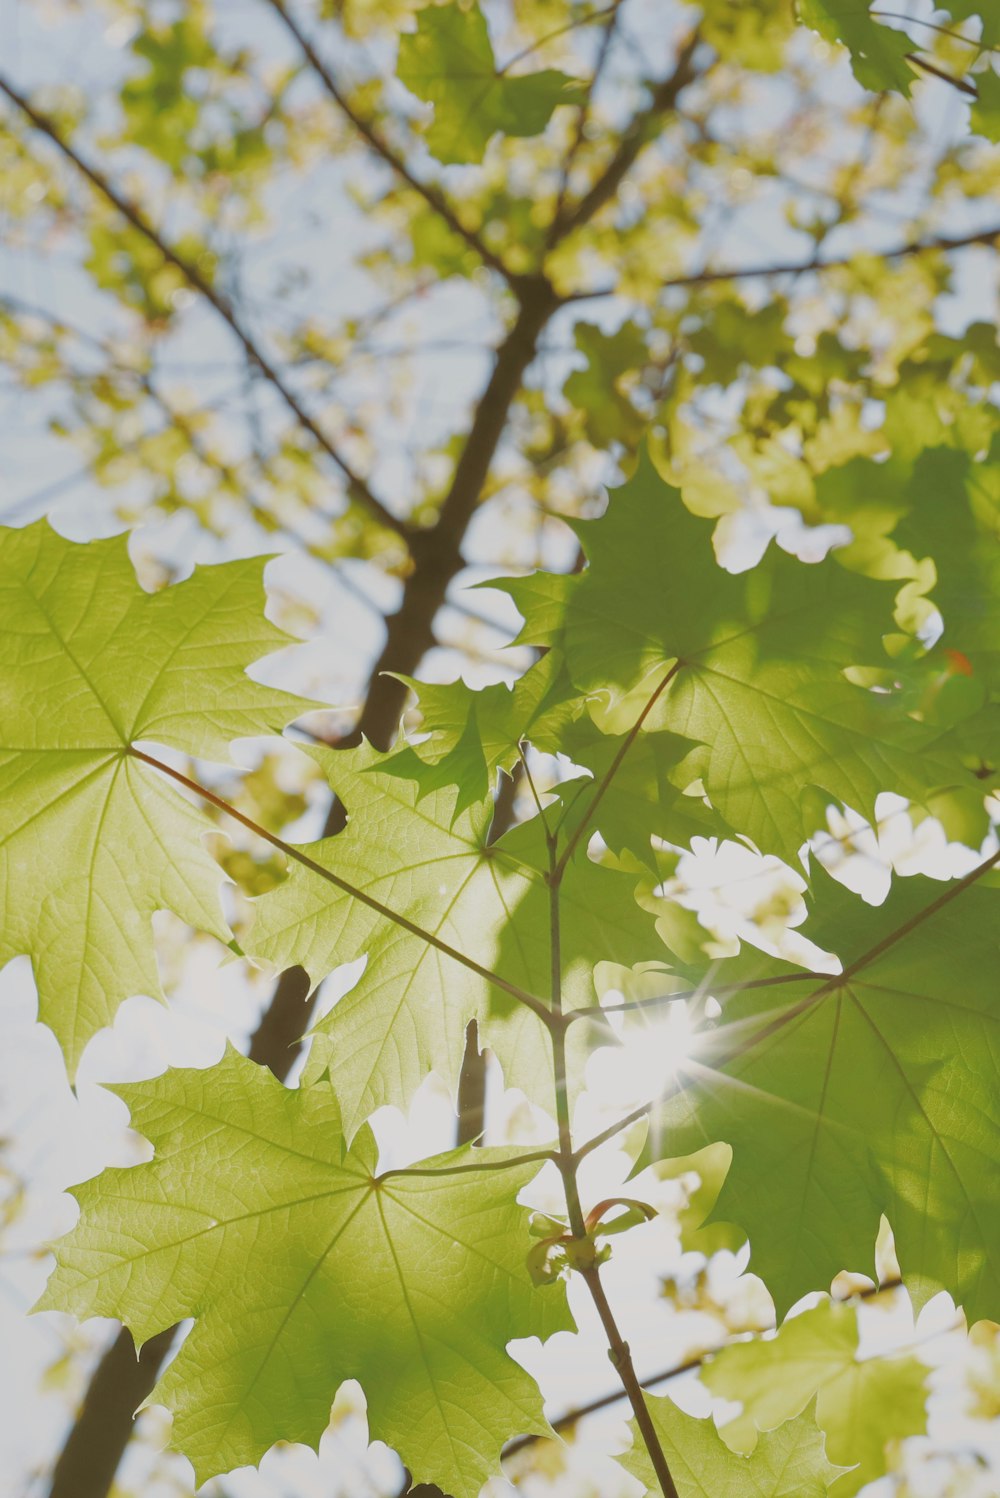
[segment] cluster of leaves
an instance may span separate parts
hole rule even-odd
[[[431,1068],[455,1085],[466,1023],[474,1017],[511,1084],[551,1107],[601,1025],[599,964],[661,968],[666,1003],[684,986],[719,995],[722,1017],[704,1028],[690,1062],[662,1056],[663,1089],[650,1103],[649,1160],[726,1140],[734,1158],[715,1212],[743,1229],[779,1312],[847,1266],[870,1271],[881,1214],[893,1224],[905,1282],[918,1302],[945,1287],[977,1317],[996,1313],[995,1213],[996,903],[987,860],[956,885],[908,879],[875,909],[816,871],[807,934],[842,962],[839,976],[806,973],[750,950],[707,969],[674,951],[651,892],[657,842],[683,848],[695,833],[721,827],[792,859],[831,800],[872,816],[879,791],[903,788],[912,799],[994,779],[969,762],[970,720],[979,753],[989,750],[997,686],[980,629],[993,563],[977,523],[951,524],[936,588],[947,640],[982,681],[963,718],[940,727],[914,711],[906,677],[885,686],[896,586],[846,570],[836,556],[808,565],[772,548],[755,569],[732,576],[715,561],[711,532],[644,458],[603,519],[578,527],[588,564],[578,577],[541,574],[508,585],[543,656],[513,689],[443,688],[428,694],[426,739],[390,752],[313,750],[349,815],[344,833],[289,851],[290,877],[259,901],[247,947],[262,962],[305,965],[313,981],[363,953],[368,963],[354,990],[318,1024],[303,1087],[291,1092],[234,1052],[216,1067],[122,1089],[135,1125],[157,1150],[150,1164],[108,1172],[78,1192],[82,1222],[65,1243],[44,1304],[121,1317],[141,1340],[189,1315],[197,1325],[153,1396],[175,1411],[174,1439],[202,1477],[257,1458],[279,1437],[316,1441],[342,1378],[362,1378],[373,1432],[392,1442],[417,1474],[472,1498],[514,1432],[545,1430],[536,1391],[503,1350],[508,1340],[568,1325],[560,1285],[533,1285],[519,1188],[538,1170],[538,1153],[468,1150],[380,1177],[364,1121],[381,1102],[405,1105]],[[259,615],[260,563],[215,566],[153,596],[138,589],[122,541],[68,544],[43,523],[2,534],[5,951],[32,953],[44,1016],[61,1038],[69,1063],[129,993],[157,991],[149,916],[163,906],[226,941],[201,815],[167,781],[196,785],[142,741],[218,761],[234,737],[270,731],[311,705],[251,683],[244,666],[284,641]],[[760,1494],[819,1492],[838,1477],[807,1414],[740,1458],[666,1402],[653,1417],[680,1492],[748,1491],[744,1460]],[[576,765],[535,817],[489,845],[490,782],[532,746]],[[830,1389],[815,1410],[836,1461],[858,1463],[839,1399]],[[905,517],[908,546],[930,547],[937,512],[925,497]],[[712,1367],[718,1388],[733,1391],[736,1354]],[[786,1413],[776,1385],[763,1425]],[[809,1334],[799,1317],[775,1347]],[[852,676],[878,670],[880,691]]]
[[[44,525],[0,532],[2,958],[31,954],[41,1007],[73,1073],[85,1046],[132,993],[160,994],[150,919],[161,908],[265,967],[304,966],[315,985],[344,962],[366,959],[356,984],[313,1029],[303,1085],[292,1091],[233,1051],[218,1066],[119,1089],[154,1158],[79,1187],[81,1223],[62,1246],[44,1305],[122,1318],[140,1342],[190,1316],[195,1326],[151,1397],[174,1413],[173,1440],[203,1477],[255,1460],[278,1439],[317,1443],[342,1380],[362,1381],[372,1434],[393,1444],[415,1476],[462,1498],[478,1493],[511,1436],[550,1433],[534,1383],[505,1350],[511,1339],[571,1329],[563,1282],[575,1272],[595,1291],[612,1234],[645,1220],[641,1203],[609,1223],[577,1199],[576,1166],[603,1139],[574,1140],[569,1125],[589,1052],[670,1005],[687,1005],[696,1039],[689,1058],[662,1051],[656,1096],[609,1132],[647,1121],[641,1164],[668,1174],[692,1151],[728,1150],[700,1246],[743,1241],[780,1314],[846,1268],[873,1274],[879,1221],[888,1218],[914,1303],[946,1288],[974,1316],[997,1316],[995,890],[992,856],[955,884],[898,878],[885,905],[872,909],[800,855],[837,805],[873,822],[879,793],[896,791],[974,850],[989,835],[998,743],[996,340],[988,321],[956,340],[935,331],[929,304],[950,282],[934,242],[894,268],[863,254],[827,274],[825,300],[791,286],[762,306],[730,276],[700,278],[693,244],[720,181],[795,179],[799,135],[742,121],[747,69],[789,68],[798,37],[791,6],[704,0],[670,89],[653,78],[609,158],[626,172],[691,80],[662,168],[634,181],[628,208],[609,207],[591,87],[564,36],[616,14],[540,3],[516,7],[529,45],[504,52],[488,6],[344,3],[334,8],[348,40],[401,28],[396,111],[379,75],[330,96],[393,179],[356,190],[392,240],[366,254],[392,305],[423,294],[425,276],[482,287],[484,264],[520,299],[534,276],[570,300],[611,289],[634,307],[617,328],[575,321],[577,364],[560,388],[520,391],[516,459],[505,456],[484,497],[513,486],[569,517],[588,510],[593,454],[615,454],[630,477],[600,520],[573,521],[582,567],[506,581],[536,661],[510,688],[416,685],[422,735],[392,747],[310,751],[347,819],[337,835],[297,848],[274,831],[304,805],[261,783],[224,793],[213,774],[236,738],[274,734],[316,704],[259,686],[246,669],[289,638],[263,618],[260,562],[228,562],[150,596],[139,588],[122,539],[73,546]],[[223,220],[240,235],[267,220],[265,183],[342,145],[326,111],[285,99],[297,68],[278,64],[262,101],[253,65],[200,5],[145,18],[131,40],[117,145],[155,164],[198,226],[166,246],[107,202],[86,216],[87,274],[142,331],[134,344],[95,336],[11,299],[0,304],[0,347],[27,387],[66,386],[58,428],[76,431],[101,482],[143,484],[153,502],[224,534],[233,509],[327,561],[370,557],[389,578],[408,578],[443,503],[438,473],[456,444],[423,454],[406,519],[381,506],[342,454],[378,450],[379,430],[331,421],[318,446],[346,475],[344,510],[327,512],[314,423],[286,429],[234,457],[204,404],[172,393],[156,360],[193,292],[222,285]],[[707,1387],[745,1407],[723,1430],[639,1395],[635,1446],[621,1464],[652,1491],[721,1495],[850,1494],[885,1470],[887,1441],[925,1428],[925,1378],[915,1359],[859,1361],[855,1312],[823,1301],[767,1340],[729,1349],[704,1370]],[[917,173],[920,145],[905,96],[917,77],[948,75],[972,101],[972,132],[997,140],[999,26],[989,5],[955,2],[932,28],[853,1],[801,0],[798,19],[849,50],[857,80],[876,92],[849,120],[865,147],[849,167],[809,161],[829,212],[787,209],[820,264],[826,238]],[[809,873],[807,935],[841,964],[834,977],[747,948],[720,961],[695,918],[663,895],[663,881],[695,838],[737,839]],[[381,1104],[407,1105],[430,1071],[456,1090],[470,1020],[514,1086],[558,1120],[558,1149],[466,1149],[380,1174],[368,1120]],[[771,546],[749,571],[726,571],[713,549],[748,491],[851,530],[851,544],[813,564]],[[312,307],[275,340],[321,396],[350,346],[378,334],[379,313],[331,327]],[[940,206],[996,191],[996,159],[965,143],[933,155],[930,196]],[[236,938],[222,915],[217,830],[235,823],[268,845],[268,864],[222,850],[219,862],[257,900]],[[36,189],[55,228],[69,212],[62,180],[18,142],[4,144],[12,185]],[[567,1213],[531,1225],[516,1195],[547,1160],[562,1172]],[[492,841],[497,778],[518,773],[536,793],[534,815]],[[456,212],[424,160],[467,167]],[[238,305],[216,297],[240,337]]]

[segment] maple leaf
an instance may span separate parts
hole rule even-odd
[[[509,987],[547,1007],[551,985],[550,918],[544,826],[539,818],[519,826],[492,845],[486,841],[494,806],[489,796],[457,814],[458,788],[451,785],[421,796],[419,785],[393,774],[391,760],[365,745],[354,751],[311,750],[349,813],[346,830],[301,851],[350,887],[336,888],[315,872],[294,864],[285,883],[257,903],[257,918],[246,944],[256,957],[279,966],[300,963],[315,982],[339,965],[368,953],[363,976],[315,1028],[308,1078],[330,1067],[350,1136],[376,1106],[407,1101],[431,1069],[457,1086],[468,1019],[477,1018],[482,1039],[499,1056],[508,1085],[520,1087],[542,1106],[552,1107],[554,1079],[548,1038],[541,1019]],[[561,891],[562,1001],[567,1008],[594,1002],[593,969],[601,960],[626,964],[667,956],[652,915],[636,902],[637,875],[598,865],[582,853],[570,863]],[[356,898],[356,890],[380,905],[378,910]]]
[[[926,1431],[927,1369],[915,1356],[858,1358],[858,1317],[856,1307],[825,1302],[787,1320],[774,1337],[732,1345],[713,1358],[701,1372],[700,1378],[716,1396],[743,1402],[742,1414],[722,1426],[722,1439],[736,1451],[752,1451],[759,1430],[769,1430],[798,1414],[815,1398],[815,1420],[826,1436],[827,1452],[833,1462],[848,1468],[831,1486],[835,1498],[848,1498],[887,1471],[886,1453],[891,1443]]]
[[[551,586],[518,582],[506,589],[526,614],[524,641],[563,644],[571,679],[592,699],[591,712],[603,728],[630,726],[670,669],[673,677],[646,725],[665,729],[706,746],[698,765],[709,799],[724,819],[760,848],[793,859],[826,803],[835,798],[872,819],[878,792],[892,789],[915,797],[965,775],[956,752],[937,748],[934,730],[908,716],[903,699],[856,685],[844,674],[851,667],[889,664],[881,633],[891,628],[894,585],[852,574],[831,558],[805,565],[772,546],[758,566],[736,576],[719,568],[711,545],[712,524],[693,515],[644,455],[635,476],[614,494],[605,518],[574,524],[590,560],[585,574]]]
[[[733,1160],[712,1216],[741,1225],[751,1239],[753,1267],[767,1285],[780,1315],[807,1291],[826,1288],[844,1266],[870,1273],[881,1214],[891,1223],[905,1282],[918,1305],[943,1288],[965,1306],[970,1319],[997,1314],[1000,1211],[991,1183],[1000,1167],[1000,1128],[995,1081],[1000,1034],[995,975],[1000,946],[997,930],[999,893],[988,887],[940,884],[920,876],[895,882],[885,905],[871,908],[817,869],[813,909],[802,934],[839,956],[845,969],[839,976],[794,978],[794,968],[748,952],[719,966],[711,982],[775,982],[723,998],[719,1027],[702,1035],[689,1060],[679,1064],[680,1090],[657,1110],[654,1134],[669,1141],[671,1156],[722,1140],[733,1146]]]
[[[681,1411],[669,1398],[646,1395],[646,1401],[679,1498],[823,1498],[842,1470],[826,1460],[823,1435],[810,1414],[803,1414],[774,1430],[761,1433],[749,1455],[737,1455],[724,1443],[712,1419],[697,1419]],[[647,1494],[658,1495],[662,1491],[648,1453],[634,1421],[630,1423],[634,1446],[618,1460],[631,1474],[647,1485]]]
[[[461,680],[448,684],[428,684],[400,676],[418,697],[423,729],[430,737],[420,745],[400,749],[380,765],[385,773],[416,782],[421,796],[444,787],[457,787],[456,816],[487,796],[493,788],[497,769],[509,772],[518,759],[519,743],[529,738],[539,747],[554,754],[562,742],[560,730],[581,709],[557,651],[549,651],[509,688],[503,681],[474,691]]]
[[[434,105],[434,119],[425,136],[429,150],[441,163],[480,162],[491,137],[499,131],[510,137],[529,137],[542,133],[557,105],[579,103],[582,97],[581,85],[554,68],[511,77],[497,70],[486,21],[477,2],[466,8],[453,3],[422,8],[417,17],[417,31],[400,37],[397,76],[415,96]]]
[[[881,25],[871,14],[870,0],[799,0],[800,13],[804,22],[830,41],[839,41],[849,48],[853,72],[861,86],[876,92],[893,89],[909,97],[913,74],[906,57],[915,46],[906,32]]]
[[[500,1446],[519,1431],[551,1435],[534,1381],[504,1351],[509,1339],[573,1328],[561,1286],[535,1290],[528,1271],[527,1213],[513,1198],[538,1170],[538,1159],[518,1164],[516,1151],[460,1149],[379,1179],[369,1131],[347,1150],[334,1094],[326,1083],[294,1091],[231,1048],[217,1065],[112,1088],[129,1105],[133,1126],[154,1144],[152,1161],[109,1171],[73,1190],[82,1210],[78,1226],[58,1245],[57,1264],[39,1307],[69,1309],[81,1317],[112,1314],[128,1324],[138,1343],[190,1315],[195,1325],[148,1399],[173,1412],[173,1444],[192,1461],[198,1481],[259,1459],[279,1439],[318,1445],[340,1382],[357,1377],[366,1393],[370,1431],[396,1448],[416,1477],[437,1481],[456,1498],[475,1498],[485,1480],[499,1472]]]
[[[190,925],[229,941],[217,894],[223,875],[200,841],[213,824],[128,750],[139,741],[153,741],[208,759],[227,760],[231,739],[274,731],[313,704],[257,684],[246,675],[246,665],[290,643],[288,636],[262,617],[262,559],[196,569],[191,579],[150,596],[139,587],[123,536],[77,546],[40,522],[20,530],[0,528],[0,800],[4,829],[0,844],[1,962],[24,952],[32,956],[41,1018],[56,1034],[72,1074],[89,1037],[112,1020],[121,1001],[134,994],[161,995],[150,920],[157,909],[170,909]]]

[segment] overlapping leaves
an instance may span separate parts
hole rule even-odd
[[[482,1035],[501,1060],[509,1086],[519,1086],[544,1106],[551,1106],[553,1080],[549,1048],[542,1022],[513,994],[490,980],[491,973],[547,1006],[552,983],[545,827],[540,817],[520,826],[494,845],[487,843],[493,803],[489,795],[459,813],[460,790],[454,784],[421,796],[419,782],[400,778],[392,761],[365,746],[356,751],[313,751],[348,810],[346,831],[304,850],[311,859],[384,907],[377,911],[307,868],[293,867],[288,881],[259,902],[249,946],[255,955],[277,965],[302,964],[315,982],[341,963],[366,955],[366,967],[357,984],[317,1027],[308,1075],[330,1068],[350,1135],[378,1105],[407,1101],[431,1069],[457,1084],[467,1021],[476,1017]],[[562,892],[562,999],[567,1008],[594,1002],[593,969],[599,961],[627,963],[667,957],[653,918],[634,897],[640,877],[579,857],[569,868]]]
[[[749,950],[713,968],[668,956],[651,891],[666,843],[735,833],[792,856],[831,797],[871,814],[881,789],[923,794],[976,775],[952,722],[932,722],[882,644],[893,623],[894,584],[771,551],[747,574],[719,567],[708,532],[645,458],[604,519],[580,527],[588,565],[578,578],[538,576],[508,585],[543,656],[513,689],[435,688],[424,695],[426,739],[383,756],[370,748],[313,751],[348,813],[344,832],[290,853],[290,876],[258,904],[250,950],[278,967],[301,963],[317,982],[339,964],[364,958],[362,976],[317,1028],[303,1090],[291,1094],[235,1054],[207,1073],[182,1073],[122,1091],[156,1156],[81,1189],[82,1222],[62,1250],[48,1303],[125,1318],[141,1339],[189,1314],[196,1328],[153,1396],[175,1411],[175,1439],[203,1476],[259,1457],[276,1438],[317,1440],[339,1381],[361,1377],[373,1426],[418,1473],[472,1498],[512,1434],[545,1429],[532,1383],[504,1353],[507,1340],[565,1325],[564,1305],[531,1285],[516,1190],[535,1167],[489,1151],[445,1158],[376,1182],[367,1118],[382,1103],[405,1104],[431,1069],[456,1086],[468,1020],[500,1058],[507,1081],[551,1109],[556,1085],[548,1010],[556,998],[567,1012],[596,1003],[595,969],[653,966],[664,982],[717,990],[722,1010],[682,1064],[664,1057],[665,1098],[654,1109],[647,1160],[725,1143],[733,1153],[713,1218],[738,1225],[780,1311],[845,1268],[870,1269],[881,1216],[891,1221],[905,1280],[918,1302],[945,1287],[975,1316],[995,1314],[1000,1218],[990,1185],[998,1170],[997,892],[981,870],[958,884],[898,880],[885,906],[871,908],[818,871],[806,934],[841,961],[840,975],[811,975]],[[285,638],[258,618],[259,563],[209,569],[153,598],[140,592],[120,541],[76,547],[37,527],[2,536],[7,804],[18,814],[6,843],[7,951],[31,950],[46,1003],[56,977],[71,979],[70,1054],[128,991],[152,986],[148,915],[162,903],[225,937],[211,906],[219,873],[199,846],[204,821],[131,751],[138,739],[222,757],[231,738],[277,725],[304,704],[251,683],[245,665]],[[656,1402],[653,1418],[682,1494],[850,1492],[878,1466],[874,1443],[848,1451],[841,1395],[863,1378],[851,1355],[813,1384],[828,1452],[802,1398],[767,1403],[758,1423],[787,1422],[732,1453],[713,1431]],[[979,726],[995,695],[991,471],[947,454],[929,458],[897,536],[916,558],[932,554],[946,642],[982,686]],[[495,775],[512,770],[530,740],[566,768],[534,815],[491,844]],[[913,1424],[919,1391],[896,1367],[876,1386]],[[439,1299],[444,1261],[462,1282],[462,1329]],[[965,498],[947,525],[929,498],[947,480]],[[590,1026],[570,1023],[571,1092]],[[625,1464],[649,1481],[640,1447]],[[775,1343],[786,1351],[815,1317]],[[819,1338],[831,1357],[843,1327]]]
[[[831,1486],[835,1498],[847,1498],[885,1473],[890,1444],[925,1431],[928,1369],[913,1355],[859,1358],[858,1309],[826,1301],[786,1321],[774,1338],[731,1345],[711,1361],[700,1377],[717,1396],[742,1402],[742,1413],[722,1426],[722,1437],[734,1451],[753,1451],[760,1430],[770,1430],[797,1415],[815,1399],[815,1418],[826,1435],[826,1451],[831,1460],[848,1468]]]
[[[851,667],[890,667],[882,637],[892,630],[894,586],[847,572],[833,557],[807,566],[772,546],[758,566],[737,576],[719,568],[712,547],[710,523],[695,517],[645,457],[633,478],[614,495],[604,519],[576,525],[590,564],[580,578],[534,579],[506,585],[525,616],[524,640],[564,649],[569,675],[601,726],[620,729],[634,722],[656,688],[668,682],[647,725],[665,729],[703,746],[697,769],[710,800],[727,823],[764,850],[792,859],[832,797],[873,818],[877,793],[890,789],[916,797],[967,776],[956,749],[938,745],[936,731],[911,717],[903,694],[869,691],[848,678]]]

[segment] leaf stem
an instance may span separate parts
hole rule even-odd
[[[608,1340],[610,1360],[617,1371],[630,1403],[664,1498],[679,1498],[673,1479],[645,1398],[643,1387],[637,1376],[628,1344],[621,1335],[601,1281],[597,1265],[580,1271],[593,1299]]]
[[[565,1018],[567,1024],[583,1019],[598,1024],[607,1016],[619,1013],[643,1010],[674,1002],[682,1002],[700,998],[707,994],[714,996],[732,996],[748,991],[814,980],[824,982],[832,977],[841,978],[843,974],[828,974],[807,970],[723,985],[716,985],[706,982],[695,988],[612,1004],[588,1006],[570,1011]]]
[[[181,772],[132,745],[128,745],[125,752],[167,775],[203,799],[209,802],[285,855],[384,917],[392,923],[433,947],[506,993],[531,1010],[547,1025],[551,1025],[551,1014],[546,1004],[525,990],[463,954],[439,938],[326,868],[300,849],[262,827],[209,789]]]
[[[551,967],[551,1010],[550,1039],[552,1045],[559,1147],[555,1162],[562,1178],[570,1227],[574,1239],[584,1242],[588,1235],[578,1187],[577,1170],[581,1155],[573,1150],[567,1077],[566,1048],[567,1023],[562,1010],[561,974],[560,890],[567,857],[558,857],[558,832],[548,834]],[[598,1263],[578,1268],[593,1300],[607,1338],[610,1359],[617,1372],[630,1404],[664,1498],[679,1498],[626,1341],[620,1332],[601,1280]],[[644,719],[676,668],[672,668],[644,709],[604,782],[607,782]],[[605,787],[603,783],[587,814],[591,813]]]
[[[380,1183],[395,1177],[427,1176],[431,1177],[456,1175],[478,1172],[500,1172],[535,1162],[543,1163],[558,1160],[556,1151],[549,1149],[526,1152],[502,1161],[479,1160],[445,1167],[400,1167],[387,1170],[376,1176],[375,1180]]]

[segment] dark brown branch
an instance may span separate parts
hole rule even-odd
[[[380,523],[404,538],[410,533],[406,522],[387,509],[319,426],[239,320],[229,303],[191,260],[167,241],[149,221],[139,206],[116,189],[99,169],[85,159],[66,139],[55,122],[36,108],[11,84],[0,76],[0,90],[59,151],[102,197],[182,275],[188,286],[208,302],[234,335],[248,359],[277,393],[302,427],[347,479],[349,498],[363,507]]]
[[[406,186],[416,192],[449,229],[464,241],[483,263],[501,275],[515,289],[522,279],[507,267],[501,258],[489,248],[478,233],[464,224],[442,190],[435,184],[424,181],[415,175],[404,160],[381,132],[376,122],[362,114],[351,102],[343,88],[282,0],[266,0],[292,36],[326,91],[363,140]]]
[[[530,283],[515,322],[499,348],[494,369],[476,409],[467,438],[434,529],[417,537],[414,567],[406,583],[399,611],[388,620],[386,641],[372,674],[367,699],[350,742],[359,742],[362,735],[383,750],[391,745],[408,689],[388,671],[412,676],[434,641],[434,620],[452,580],[462,568],[461,542],[476,507],[491,463],[525,371],[533,359],[543,328],[560,303],[551,288],[542,281]],[[153,1345],[145,1364],[137,1365],[130,1335],[123,1329],[100,1361],[54,1470],[48,1498],[107,1498],[111,1482],[132,1431],[132,1415],[150,1391],[169,1346],[169,1334]],[[295,966],[281,975],[251,1043],[250,1057],[284,1080],[296,1060],[315,998],[304,970]],[[339,831],[345,823],[343,805],[334,799],[326,821],[325,836]],[[95,1384],[101,1385],[101,1399],[92,1397]]]

